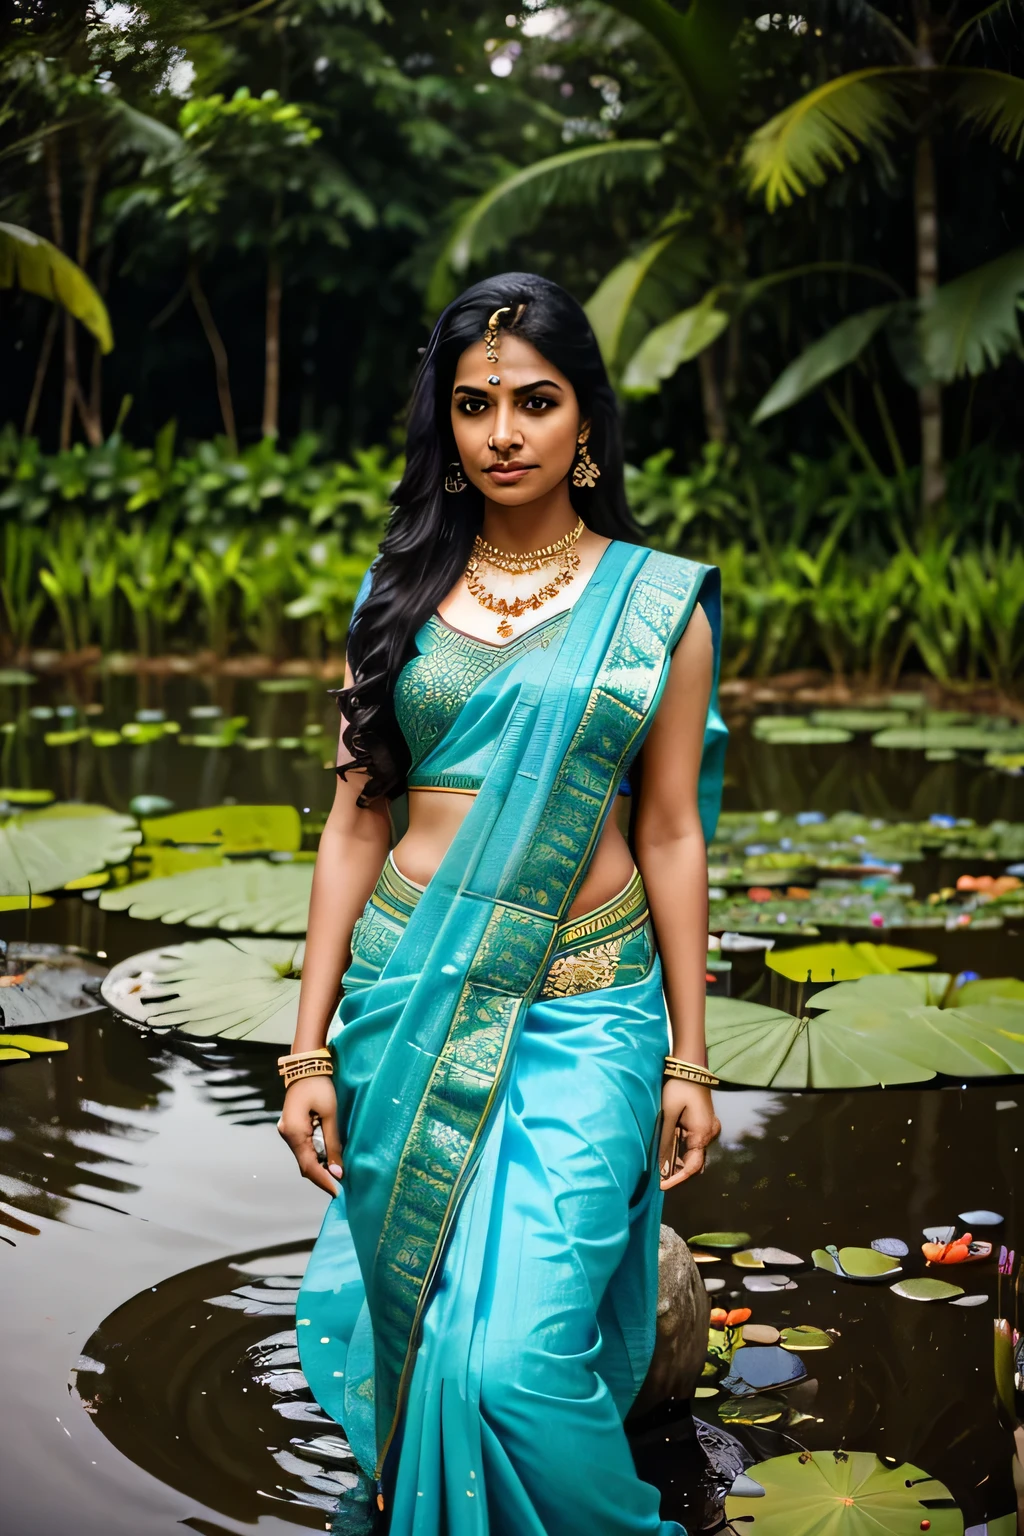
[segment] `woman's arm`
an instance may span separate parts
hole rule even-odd
[[[713,644],[710,623],[698,605],[674,653],[665,688],[643,748],[643,775],[635,829],[635,851],[657,937],[673,1039],[672,1054],[696,1064],[706,1064],[704,1020],[707,949],[707,873],[706,852],[698,807],[698,788],[705,724],[713,677]],[[705,1148],[720,1130],[709,1090],[688,1082],[669,1078],[663,1088],[664,1121],[659,1152],[664,1190],[703,1170]],[[678,1172],[670,1165],[677,1124],[686,1149]]]
[[[293,1053],[323,1047],[337,1001],[342,976],[349,962],[352,931],[382,871],[390,843],[390,824],[386,803],[382,799],[366,809],[356,802],[365,782],[365,773],[353,773],[337,780],[334,802],[321,837],[313,879],[297,1021],[292,1048]],[[288,1088],[278,1129],[297,1157],[302,1174],[333,1195],[337,1190],[317,1159],[311,1135],[316,1118],[321,1122],[330,1172],[341,1178],[341,1146],[336,1120],[336,1098],[330,1076],[300,1079]],[[339,736],[338,762],[350,759]],[[346,666],[345,687],[352,687],[351,672]]]

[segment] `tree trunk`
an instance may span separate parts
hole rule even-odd
[[[237,434],[229,378],[227,353],[222,338],[214,320],[210,306],[200,281],[198,264],[195,257],[190,257],[188,268],[188,285],[190,294],[214,358],[217,390],[225,436],[233,453],[237,452]]]
[[[90,254],[96,194],[103,164],[102,153],[96,152],[92,159],[87,161],[83,179],[83,188],[79,219],[76,259],[80,267],[85,271]],[[83,428],[91,445],[99,446],[103,440],[99,408],[96,400],[97,370],[94,360],[92,372],[92,383],[91,398],[87,401],[76,379],[76,399]],[[98,343],[95,351],[99,354]]]
[[[78,390],[76,342],[73,317],[65,310],[64,315],[64,379],[59,444],[62,451],[70,447],[72,418]],[[46,163],[46,183],[53,242],[61,251],[65,249],[59,150],[59,136],[54,134],[47,137],[44,148]]]
[[[926,127],[917,139],[914,191],[914,206],[917,271],[917,299],[922,312],[933,300],[939,282],[937,192],[933,141]],[[942,388],[937,381],[928,381],[921,385],[918,394],[921,446],[921,512],[925,526],[930,525],[945,495],[946,485],[943,452]],[[934,66],[928,17],[923,12],[918,19],[918,63],[925,68]]]
[[[265,366],[265,379],[262,430],[264,436],[277,436],[279,427],[280,351],[282,275],[280,261],[273,252],[268,259],[266,301]]]
[[[716,368],[716,343],[699,353],[698,360],[701,394],[707,436],[712,441],[725,443],[727,437],[727,424],[721,389]]]
[[[31,392],[22,429],[23,437],[29,437],[33,432],[47,372],[60,319],[60,310],[54,304],[48,317],[37,363]]]

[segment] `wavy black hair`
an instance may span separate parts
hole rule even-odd
[[[638,543],[643,539],[625,500],[621,430],[617,403],[592,328],[580,304],[557,284],[538,275],[512,272],[492,277],[473,285],[443,311],[423,352],[407,413],[406,467],[373,571],[371,587],[352,624],[347,645],[354,686],[338,691],[338,703],[347,720],[342,739],[352,759],[338,768],[343,778],[353,768],[369,774],[358,803],[364,806],[382,795],[393,797],[404,792],[410,757],[394,713],[393,690],[399,671],[414,652],[414,636],[462,574],[482,520],[483,495],[471,484],[455,495],[443,489],[447,465],[458,457],[450,420],[450,400],[459,356],[480,339],[494,311],[507,306],[515,318],[514,329],[569,379],[577,395],[583,419],[591,421],[588,449],[602,472],[593,489],[570,487],[571,503],[588,528],[607,537]]]

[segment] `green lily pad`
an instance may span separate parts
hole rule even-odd
[[[29,1059],[33,1054],[46,1054],[67,1051],[68,1042],[18,1033],[13,1034],[5,1033],[0,1036],[0,1061],[9,1061]]]
[[[1014,728],[998,730],[974,724],[884,730],[872,737],[873,745],[884,748],[908,750],[976,751],[984,752],[995,750],[1006,753],[1024,751],[1024,730]]]
[[[763,1425],[777,1422],[787,1414],[787,1405],[779,1399],[760,1395],[731,1397],[717,1407],[717,1414],[723,1423],[751,1425]]]
[[[746,1249],[732,1253],[731,1261],[734,1266],[747,1270],[763,1270],[765,1266],[763,1260],[755,1255],[752,1250]]]
[[[844,1007],[873,1007],[881,1011],[926,1006],[939,1006],[948,992],[951,976],[947,973],[923,972],[919,973],[898,972],[889,974],[869,974],[852,981],[843,981],[817,992],[807,1000],[807,1008],[817,1010]]]
[[[745,1474],[765,1491],[758,1499],[729,1494],[724,1509],[728,1522],[744,1522],[733,1527],[765,1536],[874,1536],[918,1536],[922,1520],[929,1521],[931,1536],[963,1536],[964,1521],[947,1488],[922,1470],[907,1463],[893,1468],[872,1453],[818,1451],[789,1453],[748,1467]]]
[[[28,806],[37,806],[48,805],[56,798],[54,792],[48,789],[28,789],[0,788],[0,801],[11,805]]]
[[[813,711],[810,718],[813,725],[856,733],[868,732],[872,733],[907,725],[910,716],[903,710],[840,709]]]
[[[0,912],[45,908],[54,905],[54,898],[46,895],[34,895],[30,896],[0,896]]]
[[[829,1010],[817,1017],[798,1019],[786,1013],[736,999],[708,998],[705,1028],[710,1069],[724,1081],[737,1084],[795,1090],[862,1087],[928,1081],[936,1071],[907,1055],[902,1035],[890,1027],[888,1016],[853,1014],[846,1010]]]
[[[745,1232],[716,1231],[697,1234],[687,1239],[688,1245],[711,1249],[720,1249],[727,1250],[741,1248],[750,1241],[750,1234]]]
[[[975,1004],[996,1001],[1013,1001],[1024,1003],[1024,981],[1014,978],[984,978],[966,983],[957,990],[955,1000],[957,1006],[971,1006]]]
[[[101,986],[103,1000],[116,1011],[153,1029],[176,1030],[191,1036],[240,1039],[287,1046],[294,1037],[304,943],[277,939],[224,939],[214,938],[136,955],[114,967]]]
[[[812,1256],[815,1267],[853,1280],[879,1280],[902,1272],[898,1261],[873,1249],[851,1246],[831,1252],[827,1249],[814,1249]]]
[[[906,1299],[925,1302],[934,1301],[947,1301],[964,1295],[963,1288],[945,1281],[928,1277],[903,1279],[890,1287],[894,1293]]]
[[[33,684],[37,681],[35,675],[21,669],[13,668],[2,668],[0,672],[0,686],[27,686]]]
[[[98,901],[102,910],[128,912],[133,917],[243,933],[270,934],[304,934],[306,927],[313,871],[311,862],[272,863],[266,860],[254,860],[204,869],[197,869],[159,879],[154,879],[103,892]]]
[[[766,955],[766,966],[794,982],[820,982],[853,980],[873,973],[890,974],[907,968],[933,964],[936,957],[925,952],[883,944],[841,942],[806,946],[785,950],[774,950]]]
[[[141,835],[133,819],[99,805],[61,803],[36,811],[20,811],[0,822],[0,895],[23,896],[31,892],[59,889],[72,880],[128,858]]]
[[[300,849],[302,837],[301,818],[296,808],[289,805],[232,805],[197,809],[141,820],[144,843],[149,845],[174,844],[217,844],[226,853],[296,852]]]
[[[765,716],[754,721],[752,732],[755,739],[763,741],[767,744],[810,745],[845,744],[853,739],[852,732],[848,729],[815,724],[803,717]]]
[[[832,1346],[833,1340],[828,1333],[809,1324],[802,1324],[782,1329],[780,1341],[783,1348],[799,1352],[823,1350]]]

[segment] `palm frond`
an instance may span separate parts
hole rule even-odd
[[[714,128],[725,119],[734,101],[738,68],[737,54],[732,45],[745,12],[744,0],[692,0],[684,13],[664,0],[606,0],[611,8],[635,21],[662,49],[686,87],[694,107],[708,126]]]
[[[999,364],[1008,354],[1021,351],[1020,313],[1024,300],[1024,248],[1019,248],[940,287],[920,319],[923,356],[930,375],[945,383],[965,374],[976,375]]]
[[[907,122],[899,96],[914,72],[894,65],[851,72],[812,90],[757,129],[744,148],[743,159],[752,195],[763,189],[768,210],[772,211],[780,201],[789,206],[795,197],[805,195],[808,185],[823,185],[829,174],[859,160],[861,148],[880,150],[896,128]]]
[[[959,78],[953,94],[952,103],[963,124],[987,135],[996,146],[1019,158],[1024,150],[1024,79],[993,70],[965,68],[947,71]]]
[[[623,392],[634,397],[658,392],[663,381],[672,376],[684,362],[692,360],[714,342],[730,323],[730,314],[716,306],[720,290],[712,289],[696,304],[680,312],[650,332],[626,366],[622,380]]]
[[[507,247],[514,239],[533,228],[554,202],[565,205],[596,203],[616,187],[632,182],[651,183],[661,172],[664,162],[662,146],[655,140],[613,140],[564,151],[519,169],[497,182],[467,208],[458,219],[431,276],[427,297],[428,307],[435,311],[449,301],[453,289],[452,275],[462,275],[473,261]]]
[[[751,419],[754,425],[789,408],[817,387],[856,359],[878,331],[900,306],[896,303],[888,303],[848,317],[808,347],[784,369],[758,405]]]
[[[627,257],[609,272],[584,306],[606,365],[611,370],[615,365],[626,324],[653,268],[664,253],[680,236],[677,228],[658,237],[637,254]]]
[[[94,335],[105,354],[113,348],[113,337],[109,316],[103,301],[84,271],[53,244],[23,227],[0,222],[0,289],[17,286],[62,305]]]

